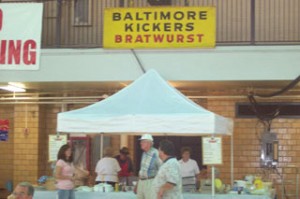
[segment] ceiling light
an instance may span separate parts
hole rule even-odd
[[[13,85],[9,85],[5,86],[1,86],[0,89],[1,89],[13,92],[25,92],[27,91],[23,88],[18,87]]]
[[[11,85],[17,87],[26,89],[24,88],[26,88],[24,84],[20,82],[8,82],[8,85]]]

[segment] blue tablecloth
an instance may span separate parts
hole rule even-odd
[[[77,191],[75,192],[76,196],[76,199],[136,199],[136,195],[132,192],[113,192],[109,193],[93,192],[85,192]],[[271,196],[263,195],[240,195],[234,194],[236,195],[230,194],[217,194],[214,199],[272,199]],[[35,199],[56,199],[56,191],[35,191],[34,198]],[[183,195],[184,199],[212,199],[212,197],[210,194],[192,193],[184,193]]]
[[[78,199],[136,199],[136,195],[132,192],[113,192],[109,193],[93,192],[88,192],[76,191],[75,194],[75,198]],[[56,199],[56,191],[36,191],[34,194],[34,195],[33,199]]]

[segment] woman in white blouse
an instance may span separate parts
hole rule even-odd
[[[114,187],[116,182],[118,182],[118,173],[121,169],[119,165],[119,164],[115,158],[113,158],[113,151],[111,147],[105,149],[103,158],[99,160],[96,166],[95,171],[97,174],[97,176],[95,180],[96,182],[96,184],[102,183],[106,183],[110,184]]]
[[[199,178],[200,171],[198,165],[196,161],[190,158],[191,154],[191,148],[189,147],[184,147],[181,149],[181,153],[182,159],[178,161],[181,167],[182,184],[183,192],[192,192],[196,190],[196,183]]]

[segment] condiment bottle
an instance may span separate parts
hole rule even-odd
[[[119,183],[115,183],[115,192],[119,192]]]

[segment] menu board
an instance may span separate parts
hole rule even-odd
[[[62,145],[67,144],[67,135],[49,135],[49,157],[48,161],[50,162],[58,160],[57,159],[57,155],[59,150]]]
[[[223,163],[222,156],[222,138],[220,137],[203,137],[202,140],[203,164],[204,165],[216,165],[221,164]]]

